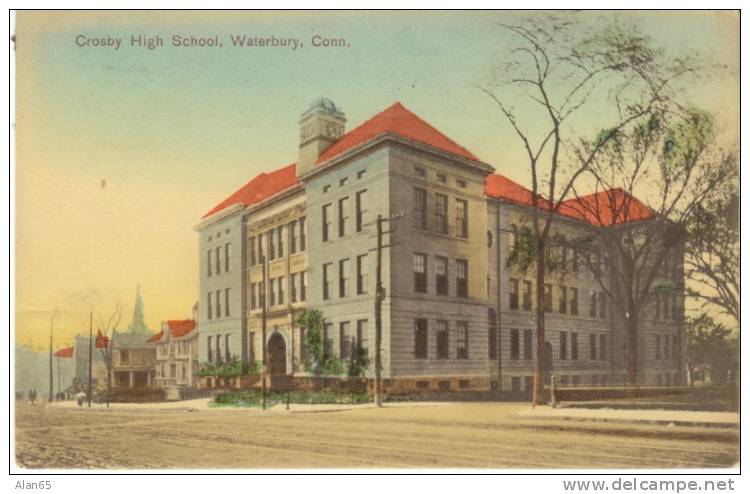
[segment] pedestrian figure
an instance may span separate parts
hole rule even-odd
[[[76,396],[77,404],[81,407],[82,407],[86,397],[86,394],[82,391],[76,394]]]

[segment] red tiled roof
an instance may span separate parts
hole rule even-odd
[[[247,183],[242,187],[209,211],[202,217],[205,218],[234,205],[241,204],[248,206],[258,203],[277,193],[293,186],[299,183],[296,174],[296,163],[268,173],[261,173]]]
[[[187,335],[195,329],[196,325],[195,320],[189,319],[184,320],[170,320],[166,321],[168,327],[171,335],[174,338],[178,338]],[[156,342],[160,341],[164,334],[164,331],[162,330],[150,338],[147,342]]]
[[[382,134],[389,133],[395,134],[474,161],[479,161],[477,157],[461,146],[456,143],[406,108],[399,101],[388,108],[347,133],[322,153],[316,163],[321,163],[331,159],[357,146],[373,139]]]
[[[64,358],[71,358],[73,357],[74,347],[67,347],[58,350],[54,354],[55,357]]]
[[[564,201],[560,206],[560,213],[567,216],[586,221],[597,226],[610,226],[635,221],[654,218],[655,214],[653,210],[636,198],[619,187],[585,196]]]
[[[526,205],[533,205],[532,192],[526,188],[502,175],[495,174],[489,175],[485,178],[485,194],[493,198],[502,199]]]

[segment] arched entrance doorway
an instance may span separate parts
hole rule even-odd
[[[272,376],[277,375],[286,375],[286,348],[284,338],[277,332],[272,335],[269,339],[267,348],[268,354],[268,366],[269,372]]]

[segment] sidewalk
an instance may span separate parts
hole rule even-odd
[[[518,417],[529,418],[612,422],[638,424],[667,425],[698,426],[708,427],[739,428],[739,413],[733,412],[715,412],[664,410],[637,410],[609,409],[553,408],[546,405],[534,408],[527,408],[518,413]]]

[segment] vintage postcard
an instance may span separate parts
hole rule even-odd
[[[19,473],[319,470],[371,471],[565,472],[642,470],[740,472],[739,356],[739,11],[20,11],[13,13],[15,179],[12,471]],[[729,476],[683,489],[732,491]],[[593,490],[648,490],[611,478]]]

